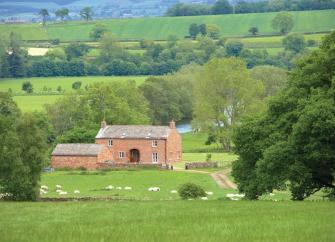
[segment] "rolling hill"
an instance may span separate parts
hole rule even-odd
[[[248,29],[253,26],[258,27],[259,31],[261,35],[270,35],[275,33],[271,26],[271,21],[277,13],[251,13],[249,14],[237,14],[204,16],[174,17],[139,18],[135,19],[118,19],[94,21],[88,23],[84,22],[51,23],[45,28],[38,24],[0,25],[0,33],[8,34],[12,31],[19,33],[23,40],[44,40],[59,39],[62,41],[86,41],[90,40],[89,33],[97,23],[105,25],[117,38],[124,39],[151,39],[156,40],[165,39],[170,35],[174,35],[181,38],[188,34],[188,28],[191,23],[198,23],[215,24],[220,27],[221,35],[226,37],[243,36],[248,35]],[[294,25],[293,32],[307,33],[326,32],[335,28],[335,10],[322,10],[318,11],[310,11],[292,12],[294,19]]]

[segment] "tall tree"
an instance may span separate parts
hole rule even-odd
[[[19,111],[16,105],[8,94],[0,93],[0,178],[0,193],[9,193],[10,195],[7,199],[18,200],[37,200],[39,195],[39,184],[41,169],[46,157],[46,133],[39,124],[38,120],[34,114],[26,114],[22,115]]]
[[[19,36],[11,32],[9,40],[8,53],[7,57],[7,61],[9,68],[9,72],[12,77],[22,77],[24,76],[26,72],[25,65],[27,57],[27,53],[21,47],[21,42]]]
[[[69,9],[67,8],[61,8],[63,9],[58,9],[55,13],[55,15],[61,19],[61,21],[64,21],[65,18],[69,16]]]
[[[210,132],[216,142],[222,145],[225,150],[230,151],[232,142],[232,132],[233,128],[247,112],[255,111],[257,105],[259,105],[263,87],[262,83],[251,78],[250,74],[245,63],[241,59],[235,58],[227,58],[225,59],[213,59],[206,64],[203,72],[199,75],[195,84],[194,91],[195,102],[194,105],[194,117],[197,123],[205,130]]]
[[[92,20],[93,15],[93,11],[91,7],[86,7],[82,9],[81,8],[80,15],[85,21],[87,21]]]
[[[287,12],[279,12],[272,21],[271,24],[273,28],[273,29],[278,30],[281,34],[285,34],[291,31],[294,25],[293,18],[292,14],[291,14]]]
[[[44,27],[45,26],[48,18],[49,17],[49,13],[47,9],[41,9],[38,14],[42,17],[42,22]]]
[[[256,199],[262,194],[271,192],[275,189],[283,189],[290,188],[293,200],[302,200],[321,189],[325,188],[329,195],[333,195],[335,191],[335,96],[334,88],[335,68],[335,31],[326,37],[318,50],[306,55],[297,62],[297,66],[290,76],[287,87],[272,98],[265,113],[259,117],[255,117],[243,123],[236,129],[235,144],[239,160],[233,164],[233,175],[240,191],[245,193],[248,198]]]

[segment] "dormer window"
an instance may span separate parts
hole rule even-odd
[[[152,143],[152,147],[157,147],[158,145],[158,140],[153,140]]]
[[[113,140],[110,138],[108,141],[108,146],[110,146],[110,148],[113,144]]]

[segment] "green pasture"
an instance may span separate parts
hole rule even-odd
[[[219,188],[213,179],[207,174],[190,173],[161,170],[141,170],[127,171],[118,171],[97,172],[77,171],[59,171],[51,173],[47,173],[43,174],[41,184],[48,186],[51,190],[43,197],[60,197],[55,190],[55,185],[62,185],[62,190],[69,192],[65,197],[89,196],[96,197],[115,197],[121,199],[152,200],[172,200],[179,199],[178,194],[171,193],[171,190],[177,190],[183,184],[187,182],[192,182],[201,185],[207,191],[212,191],[214,194],[208,198],[213,199],[225,196],[228,191]],[[161,192],[148,192],[149,187],[160,187]],[[105,186],[113,185],[115,188],[111,190],[105,190]],[[80,190],[80,194],[73,194],[74,190]],[[132,190],[124,190],[127,186],[132,188]],[[116,187],[123,187],[120,191]]]
[[[100,202],[53,202],[31,203],[0,202],[0,227],[1,241],[33,242],[84,241],[142,241],[146,242],[157,241],[167,242],[174,241],[200,241],[204,242],[225,241],[286,241],[290,242],[323,241],[335,241],[333,230],[335,225],[335,203],[329,202],[277,202],[261,201],[257,202],[239,201],[142,201],[114,202],[102,201]]]
[[[22,87],[22,83],[29,80],[32,84],[35,92],[42,92],[44,87],[50,88],[54,91],[56,91],[57,87],[61,86],[63,90],[68,91],[72,91],[72,84],[77,81],[81,81],[82,83],[81,89],[87,85],[92,84],[98,82],[103,82],[122,81],[133,80],[140,84],[144,82],[147,76],[84,76],[80,77],[45,77],[23,78],[14,78],[0,79],[0,91],[7,91],[10,87],[15,96],[16,92],[17,93],[23,94]]]
[[[38,95],[34,96],[30,95],[29,96],[25,95],[27,96],[14,96],[13,98],[14,100],[17,104],[20,109],[25,112],[36,111],[41,111],[43,108],[45,104],[52,104],[56,102],[56,100],[62,97],[62,95]]]
[[[136,19],[121,19],[103,20],[88,22],[83,22],[51,23],[45,28],[38,24],[6,25],[0,25],[0,32],[7,34],[12,31],[21,33],[23,40],[42,40],[59,39],[62,41],[75,41],[80,40],[85,41],[90,40],[89,34],[94,26],[98,23],[104,24],[117,38],[126,39],[166,39],[170,35],[174,35],[181,39],[188,34],[188,29],[191,23],[198,23],[215,24],[219,26],[222,36],[228,37],[249,35],[248,29],[253,26],[258,27],[260,35],[266,35],[275,33],[271,26],[271,21],[277,13],[252,13],[248,14],[236,14],[205,16],[171,17],[140,18]],[[294,19],[294,27],[292,31],[301,33],[329,31],[335,27],[335,10],[322,10],[318,11],[300,11],[292,12]]]

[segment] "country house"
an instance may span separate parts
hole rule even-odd
[[[78,168],[83,167],[92,170],[103,167],[107,164],[113,165],[122,164],[166,164],[181,161],[182,155],[181,137],[176,128],[174,121],[171,121],[168,126],[136,125],[107,125],[106,122],[102,122],[101,127],[96,137],[95,144],[58,144],[52,153],[51,163],[53,168]]]

